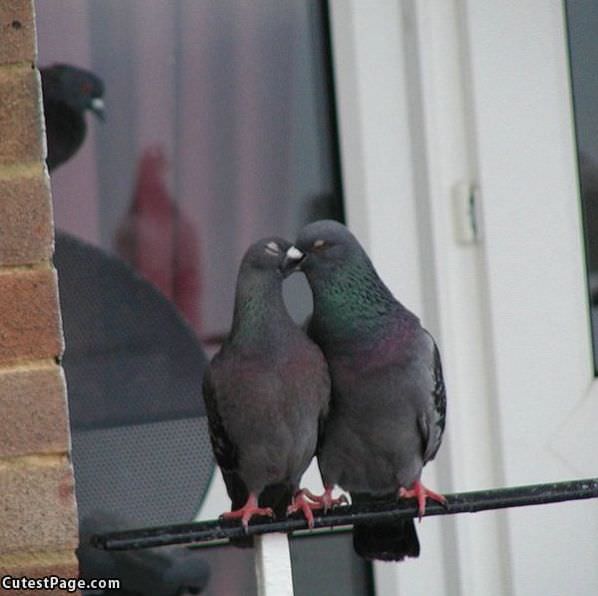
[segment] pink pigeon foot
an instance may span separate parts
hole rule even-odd
[[[294,496],[291,503],[287,509],[287,515],[301,511],[307,521],[308,526],[311,530],[314,525],[314,518],[312,510],[316,510],[321,508],[321,504],[312,502],[306,497],[305,490],[299,490]]]
[[[333,486],[326,486],[325,491],[321,496],[315,495],[306,489],[302,491],[305,497],[314,502],[313,504],[317,506],[310,507],[313,509],[323,509],[325,514],[330,509],[335,506],[343,504],[348,504],[348,499],[343,493],[337,498],[332,497]]]
[[[419,517],[420,522],[425,512],[426,502],[426,498],[429,498],[443,505],[446,505],[446,498],[443,496],[427,488],[419,481],[415,481],[411,489],[406,489],[402,487],[399,490],[399,498],[417,498]]]
[[[258,506],[258,501],[255,494],[251,493],[248,498],[247,501],[243,507],[239,509],[221,514],[220,518],[225,519],[240,519],[245,530],[247,533],[249,520],[254,516],[264,516],[273,517],[273,510],[269,507],[262,508]]]

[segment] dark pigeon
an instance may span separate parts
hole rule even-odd
[[[87,128],[84,112],[91,111],[102,120],[104,119],[103,104],[104,85],[101,79],[91,72],[74,66],[63,64],[56,64],[40,69],[41,74],[44,112],[46,125],[47,149],[47,164],[50,172],[71,158],[78,150],[85,139]]]
[[[232,329],[205,374],[203,388],[212,444],[216,460],[221,469],[231,502],[231,511],[222,515],[226,519],[240,519],[245,529],[253,515],[283,516],[288,512],[301,511],[312,526],[314,504],[309,502],[299,488],[300,479],[315,453],[320,422],[327,413],[330,394],[330,382],[326,362],[320,350],[292,320],[285,307],[282,293],[283,265],[290,243],[278,238],[267,238],[252,245],[243,258],[238,276]]]
[[[439,353],[433,338],[421,325],[418,318],[397,301],[379,277],[365,251],[345,226],[330,220],[323,220],[308,225],[301,231],[294,247],[288,251],[287,261],[293,261],[305,272],[313,292],[314,309],[307,333],[321,348],[328,362],[332,384],[331,410],[325,424],[319,448],[318,461],[326,491],[320,499],[326,503],[335,484],[350,492],[354,503],[386,501],[402,497],[416,497],[418,502],[420,517],[424,514],[426,496],[443,503],[445,498],[425,488],[421,482],[422,467],[437,454],[445,424],[446,397]],[[354,545],[356,552],[364,558],[395,561],[418,556],[420,549],[413,519],[390,522],[359,524],[354,525]]]

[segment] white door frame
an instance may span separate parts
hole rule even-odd
[[[426,480],[445,492],[566,479],[597,473],[592,457],[598,447],[593,423],[598,417],[598,384],[594,381],[563,12],[561,0],[496,3],[492,0],[331,0],[331,23],[346,210],[349,224],[364,242],[384,279],[404,303],[420,314],[441,345],[449,390],[448,432],[436,467],[426,471]],[[549,594],[598,592],[598,547],[595,540],[598,520],[590,502],[484,514],[456,520],[426,520],[421,528],[422,558],[399,565],[375,565],[375,579],[380,594]],[[464,208],[468,188],[476,188],[477,239],[468,238]]]

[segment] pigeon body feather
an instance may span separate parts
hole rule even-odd
[[[433,398],[434,382],[434,368],[426,354],[434,352],[433,339],[426,333],[422,332],[417,319],[399,317],[398,320],[390,320],[381,328],[376,342],[369,336],[364,345],[344,342],[340,351],[324,348],[333,381],[333,410],[326,423],[324,440],[319,461],[325,480],[338,484],[348,490],[380,495],[396,491],[398,486],[409,487],[419,478],[428,453],[435,453],[440,441],[439,415]],[[314,340],[318,343],[318,335],[313,335]]]

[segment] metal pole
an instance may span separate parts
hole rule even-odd
[[[236,537],[303,530],[307,527],[305,519],[295,516],[279,520],[257,520],[249,525],[246,533],[239,523],[216,520],[179,525],[127,531],[91,536],[91,545],[108,550],[127,550],[178,544],[189,544]],[[426,508],[426,516],[469,513],[481,511],[594,498],[598,498],[598,477],[582,480],[506,488],[445,495],[447,499],[446,507],[429,501]],[[397,502],[367,505],[338,507],[324,515],[316,516],[314,528],[331,528],[337,526],[351,526],[356,522],[415,517],[418,513],[415,501],[402,499]]]
[[[255,562],[258,592],[258,596],[293,596],[293,586],[290,553],[287,533],[273,533],[271,534],[263,534],[255,537]]]

